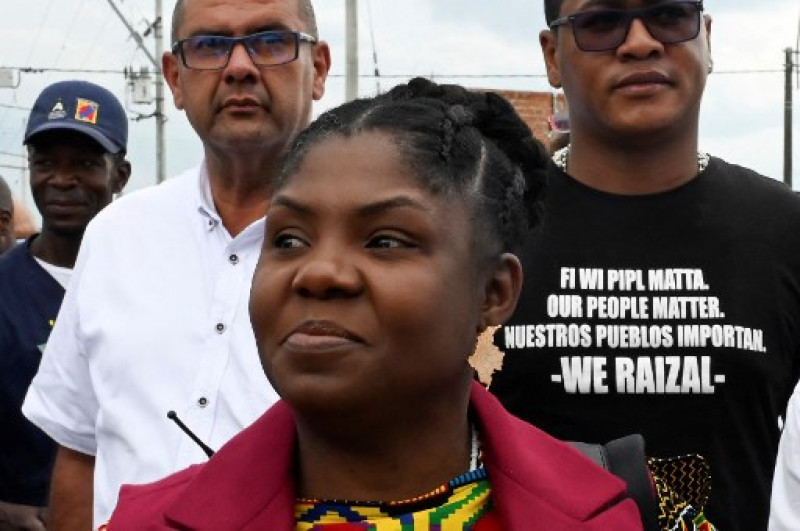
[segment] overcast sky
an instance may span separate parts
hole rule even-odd
[[[483,88],[508,88],[545,91],[551,90],[543,75],[544,69],[538,44],[538,31],[545,26],[540,0],[403,0],[359,0],[360,74],[371,76],[375,68],[372,55],[375,50],[381,78],[361,77],[359,90],[361,95],[371,95],[415,75],[433,76],[439,80]],[[60,80],[82,78],[104,85],[126,102],[131,116],[152,113],[153,105],[131,105],[122,68],[148,66],[147,56],[140,51],[107,0],[0,0],[0,67],[25,67],[48,70],[44,72],[17,72],[17,88],[0,88],[0,171],[17,195],[30,196],[21,166],[25,165],[21,143],[27,111],[44,85]],[[701,118],[700,148],[780,180],[783,172],[784,48],[796,47],[800,4],[797,0],[706,0],[706,11],[713,15],[712,44],[715,72],[708,81]],[[333,64],[325,98],[315,106],[315,114],[343,102],[345,61],[344,40],[345,0],[315,0],[321,37],[331,43]],[[167,90],[167,176],[196,164],[202,155],[200,144],[182,113],[175,111]],[[129,155],[134,171],[128,191],[155,183],[155,120],[131,121]],[[155,0],[114,0],[136,30],[143,33],[154,17]],[[800,190],[800,91],[794,89],[794,188]],[[163,0],[163,16],[169,22],[175,0]],[[153,51],[153,37],[146,37],[143,42]],[[92,73],[79,70],[112,72]]]

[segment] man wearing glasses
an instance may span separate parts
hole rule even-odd
[[[698,150],[698,125],[701,97],[712,66],[710,39],[711,22],[700,1],[644,1],[544,0],[548,28],[539,35],[551,85],[563,89],[569,108],[570,146],[555,154],[545,208],[546,223],[531,236],[523,260],[526,280],[515,317],[495,335],[495,343],[505,354],[503,369],[493,379],[491,388],[511,411],[563,439],[604,442],[636,431],[644,434],[650,456],[703,455],[711,468],[710,497],[704,513],[720,530],[753,530],[766,529],[771,481],[783,414],[800,368],[800,250],[795,243],[800,229],[800,200],[781,184]],[[692,480],[694,493],[680,493],[702,507],[709,492]]]
[[[310,119],[312,101],[322,97],[331,59],[327,44],[318,40],[311,0],[178,0],[173,17],[172,50],[164,54],[162,68],[177,107],[183,110],[203,143],[203,164],[161,185],[128,196],[100,215],[86,232],[74,276],[40,366],[22,409],[26,415],[60,444],[52,482],[51,517],[55,529],[85,529],[106,522],[115,505],[120,484],[147,482],[206,459],[204,452],[166,417],[171,410],[207,444],[216,449],[260,415],[276,399],[260,367],[247,311],[250,282],[260,250],[270,183],[284,149]]]

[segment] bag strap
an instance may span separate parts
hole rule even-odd
[[[569,442],[569,444],[599,465],[625,481],[629,497],[635,501],[639,509],[645,531],[659,531],[658,514],[658,506],[655,488],[647,464],[644,440],[640,434],[632,434],[609,442],[605,444],[596,444],[580,442]]]

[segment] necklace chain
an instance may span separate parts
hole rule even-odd
[[[570,146],[569,145],[555,152],[552,158],[554,162],[562,171],[566,172],[567,168],[570,150]],[[707,153],[699,151],[697,153],[697,161],[698,173],[703,172],[708,166],[710,157]]]
[[[485,478],[486,474],[481,457],[481,447],[477,429],[472,421],[470,424],[470,467],[468,471],[451,480],[446,484],[430,492],[418,497],[408,500],[389,502],[360,501],[348,500],[324,500],[325,503],[337,505],[357,505],[364,506],[387,505],[399,505],[416,501],[427,499],[442,493],[448,485],[452,487],[461,485],[467,482]],[[317,499],[298,497],[296,501],[302,503],[311,503],[316,504],[323,503],[323,500]]]
[[[469,471],[473,472],[479,468],[480,464],[479,453],[480,455],[480,446],[477,431],[473,423],[470,424],[471,438],[470,463],[470,467]]]

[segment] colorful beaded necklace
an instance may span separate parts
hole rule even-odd
[[[452,524],[459,529],[468,528],[491,510],[490,488],[486,469],[481,465],[480,448],[476,429],[471,425],[470,470],[429,492],[409,499],[397,501],[368,501],[296,499],[295,514],[298,531],[325,529],[326,525],[341,524],[336,529],[371,530],[380,531],[394,529],[412,530],[417,529],[450,529]]]

